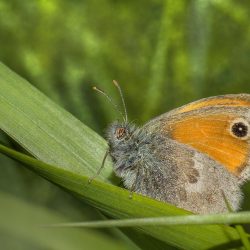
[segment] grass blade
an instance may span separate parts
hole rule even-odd
[[[174,216],[150,218],[140,218],[117,220],[100,221],[90,222],[80,222],[51,225],[48,226],[65,227],[87,227],[92,228],[115,227],[124,227],[147,226],[152,226],[159,225],[164,226],[189,225],[198,225],[221,224],[233,224],[237,223],[248,224],[250,223],[250,212],[240,212],[236,213],[215,214],[203,215],[190,215]]]

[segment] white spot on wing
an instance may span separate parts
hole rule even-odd
[[[199,153],[195,153],[194,158],[193,156],[194,166],[193,166],[199,173],[199,177],[196,179],[199,180],[195,183],[189,184],[191,183],[186,184],[186,190],[189,192],[197,192],[199,193],[203,191],[204,189],[204,173],[203,175],[204,169],[204,162],[206,162],[203,155]]]

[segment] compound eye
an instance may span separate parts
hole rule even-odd
[[[249,123],[243,119],[236,119],[238,120],[233,121],[231,125],[231,134],[235,137],[244,140],[249,138]]]
[[[125,137],[126,133],[126,129],[124,128],[117,128],[115,132],[115,135],[117,139],[121,139]]]

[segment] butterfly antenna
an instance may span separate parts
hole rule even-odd
[[[120,96],[122,100],[124,110],[125,122],[126,124],[128,120],[128,119],[126,106],[125,101],[121,88],[119,84],[116,80],[113,80],[114,85],[116,86],[119,92]]]
[[[122,117],[125,123],[127,120],[127,116],[124,117],[123,113],[121,111],[111,98],[110,96],[100,89],[95,86],[94,85],[93,90],[94,90],[100,93],[106,97],[113,106],[115,109],[115,110],[119,112]]]

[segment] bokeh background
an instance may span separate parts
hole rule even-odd
[[[152,0],[148,1],[96,0],[42,0],[36,1],[0,0],[0,60],[90,127],[102,135],[106,126],[119,116],[106,99],[92,90],[93,85],[98,86],[112,96],[115,102],[120,103],[120,98],[112,83],[113,78],[119,82],[124,92],[130,119],[140,125],[155,116],[186,103],[204,97],[220,94],[250,92],[250,2],[246,0],[239,1],[227,0]],[[137,248],[116,230],[79,230],[72,229],[53,231],[47,234],[30,223],[41,219],[37,223],[61,220],[70,221],[79,221],[97,219],[101,216],[97,211],[34,174],[22,168],[15,162],[0,156],[0,235],[1,249],[99,249],[113,249],[135,249]],[[246,184],[244,188],[246,196],[243,209],[250,209],[250,185]],[[17,145],[2,133],[1,138],[17,148]]]

